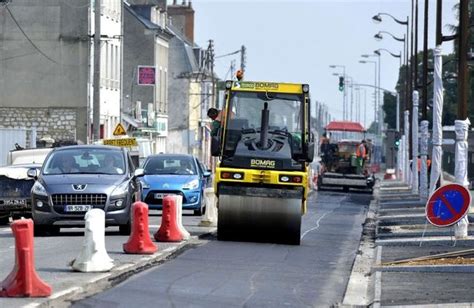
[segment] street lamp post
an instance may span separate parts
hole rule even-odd
[[[403,39],[399,39],[392,35],[391,33],[384,31],[378,32],[381,33],[386,33],[390,35],[395,39],[399,41],[404,41],[405,62],[407,66],[407,71],[406,75],[407,81],[407,89],[406,91],[407,93],[405,97],[406,101],[405,106],[405,110],[408,110],[408,103],[410,98],[408,92],[409,94],[408,88],[409,90],[408,83],[411,79],[410,77],[409,79],[408,66],[409,61],[408,54],[409,54],[408,50],[409,46],[408,41],[410,31],[409,22],[409,18],[407,15],[406,20],[401,20],[396,18],[390,14],[386,13],[378,13],[378,14],[372,17],[373,21],[377,23],[383,22],[382,21],[382,16],[388,16],[392,19],[398,24],[406,26],[406,34]]]
[[[405,35],[402,40],[402,38],[397,37],[390,33],[385,31],[381,31],[374,36],[377,40],[381,40],[383,38],[382,34],[385,33],[389,34],[392,38],[398,41],[403,41],[404,45],[405,55],[405,88],[405,98],[404,107],[406,108],[400,108],[406,110],[409,104],[410,96],[410,83],[411,85],[410,76],[410,71],[408,68],[408,49],[407,38]],[[400,118],[404,119],[400,116],[402,115],[402,111],[400,110],[398,116],[400,120]],[[397,57],[397,56],[390,52],[389,52],[391,55]],[[383,49],[378,49],[381,50],[385,50]],[[401,57],[400,55],[400,59],[401,61]]]
[[[377,124],[375,125],[379,125],[378,122],[379,120],[377,116],[378,95],[377,92],[379,88],[377,84],[378,77],[377,74],[377,61],[363,60],[361,60],[358,62],[364,64],[369,63],[373,63],[374,65],[375,70],[374,71],[374,87],[375,85],[374,91],[375,99],[374,122]]]
[[[343,120],[346,120],[346,115],[347,111],[346,106],[346,88],[344,85],[343,92]],[[343,72],[343,77],[345,81],[346,78],[346,69],[345,65],[329,65],[330,68],[342,68]]]
[[[400,130],[400,111],[401,113],[400,106],[399,95],[397,95],[396,117],[396,131],[399,132]],[[381,56],[381,51],[384,51],[390,54],[392,57],[399,58],[399,65],[401,68],[402,63],[401,62],[402,55],[401,57],[401,52],[397,55],[386,49],[382,48],[381,48],[374,51],[374,54]]]
[[[361,55],[361,57],[366,58],[373,57],[377,57],[378,63],[378,70],[377,77],[378,75],[377,82],[378,86],[377,90],[376,107],[375,111],[377,112],[378,125],[377,128],[377,133],[380,137],[382,135],[383,119],[382,106],[383,104],[380,93],[381,81],[380,83],[381,75],[381,60],[380,53],[375,53],[373,54],[365,54]]]

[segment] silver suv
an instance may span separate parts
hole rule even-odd
[[[125,148],[97,145],[79,145],[54,149],[47,157],[39,174],[36,169],[30,169],[27,174],[37,180],[31,189],[32,205],[32,215],[35,225],[35,235],[59,232],[61,227],[75,227],[84,225],[84,217],[87,211],[93,208],[99,208],[104,210],[106,214],[106,226],[119,226],[120,233],[126,235],[130,234],[131,227],[130,212],[131,205],[135,199],[138,188],[134,171],[134,165],[128,152]]]

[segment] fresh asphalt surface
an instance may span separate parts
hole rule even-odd
[[[308,213],[304,216],[302,228],[302,242],[300,246],[292,246],[272,244],[236,242],[220,242],[213,237],[199,246],[190,248],[176,258],[156,267],[136,275],[113,288],[90,298],[74,303],[73,307],[235,307],[266,307],[289,306],[293,307],[326,306],[342,302],[354,260],[358,249],[362,226],[371,196],[367,194],[324,191],[314,193],[308,205]]]

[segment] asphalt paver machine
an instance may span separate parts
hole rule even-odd
[[[374,175],[370,173],[370,165],[371,145],[369,140],[365,140],[365,130],[361,124],[357,122],[343,121],[331,121],[325,128],[326,133],[321,142],[320,150],[321,158],[321,166],[317,181],[318,190],[322,190],[325,188],[342,188],[345,192],[352,188],[372,192],[375,181]],[[362,167],[357,168],[357,147],[361,144],[362,140],[366,141],[366,157]]]
[[[309,86],[304,84],[240,81],[227,81],[225,89],[225,102],[220,130],[212,139],[211,148],[212,155],[220,157],[215,172],[214,188],[218,199],[218,240],[240,240],[259,241],[300,245],[301,219],[306,210],[306,205],[309,189],[309,164],[314,158],[314,138],[310,130],[310,105]]]

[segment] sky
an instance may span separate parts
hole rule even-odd
[[[333,69],[328,65],[344,65],[348,76],[352,77],[355,83],[366,84],[374,84],[375,67],[373,63],[360,64],[361,54],[372,54],[377,48],[385,48],[397,54],[403,49],[403,42],[398,42],[386,35],[381,41],[377,41],[372,37],[380,30],[387,31],[402,38],[406,31],[406,26],[397,24],[389,16],[383,16],[383,21],[377,24],[372,21],[372,17],[380,12],[388,13],[403,21],[411,14],[411,0],[312,0],[192,0],[195,13],[195,42],[203,48],[207,47],[209,38],[214,40],[216,57],[238,50],[243,44],[247,48],[247,58],[245,80],[285,82],[306,83],[310,85],[312,100],[316,100],[327,105],[332,118],[342,119],[342,95],[338,88],[338,77],[333,75],[343,71],[339,68]],[[398,76],[399,60],[382,51],[381,62],[381,87],[394,92]],[[366,105],[364,109],[364,90],[360,91],[361,106],[353,109],[353,117],[359,109],[361,113],[360,119],[367,127],[374,119],[373,91],[370,87],[365,89]],[[216,72],[221,79],[230,78],[228,74],[231,61],[236,59],[236,65],[240,66],[240,54],[216,59]],[[435,33],[436,1],[429,0],[429,49],[434,47]],[[443,0],[443,25],[456,24],[453,6],[459,1]],[[423,9],[424,0],[419,0],[419,51],[423,46]],[[449,42],[443,44],[443,53],[453,52],[453,45]],[[448,28],[444,26],[443,35],[450,34]],[[367,60],[377,61],[376,57]]]

